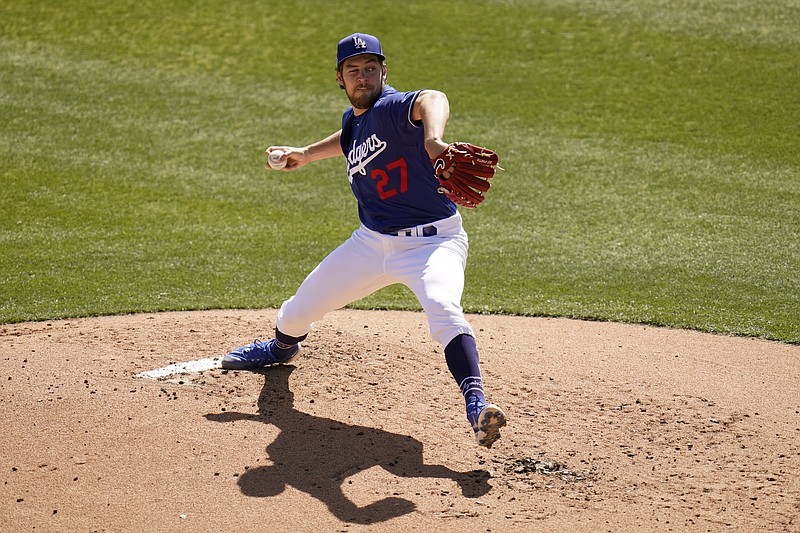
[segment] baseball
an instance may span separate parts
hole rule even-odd
[[[271,169],[279,170],[285,167],[287,162],[286,159],[280,159],[284,156],[284,152],[280,150],[274,150],[269,153],[268,158],[268,163]]]

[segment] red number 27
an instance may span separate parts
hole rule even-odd
[[[398,190],[394,187],[388,188],[390,177],[389,172],[399,168],[400,188],[399,193],[406,193],[408,186],[408,180],[407,163],[403,157],[387,165],[385,169],[374,169],[371,173],[371,178],[378,181],[376,187],[379,196],[381,200],[386,200],[397,194]]]

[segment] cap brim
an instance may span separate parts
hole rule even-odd
[[[377,57],[382,61],[386,59],[384,55],[373,52],[360,52],[349,55],[340,60],[337,64],[337,67],[341,66],[343,62],[350,58],[355,57],[361,55],[373,55]]]

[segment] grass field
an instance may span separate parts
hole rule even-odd
[[[0,323],[155,310],[270,307],[287,298],[310,269],[357,226],[356,209],[339,161],[322,162],[291,175],[263,171],[262,149],[271,144],[306,144],[337,130],[346,100],[334,83],[335,42],[355,30],[379,34],[388,58],[389,82],[399,89],[436,88],[448,93],[452,109],[447,140],[467,140],[497,149],[505,167],[484,207],[463,214],[472,245],[464,305],[468,312],[561,316],[664,325],[800,343],[800,3],[794,0],[759,3],[747,1],[603,1],[289,2],[17,1],[0,4]],[[367,308],[417,308],[411,292],[395,286],[354,305]]]

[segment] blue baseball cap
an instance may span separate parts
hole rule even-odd
[[[378,56],[381,60],[385,60],[379,40],[375,37],[371,35],[362,33],[355,33],[339,41],[337,53],[337,68],[348,58],[364,54],[372,54]]]

